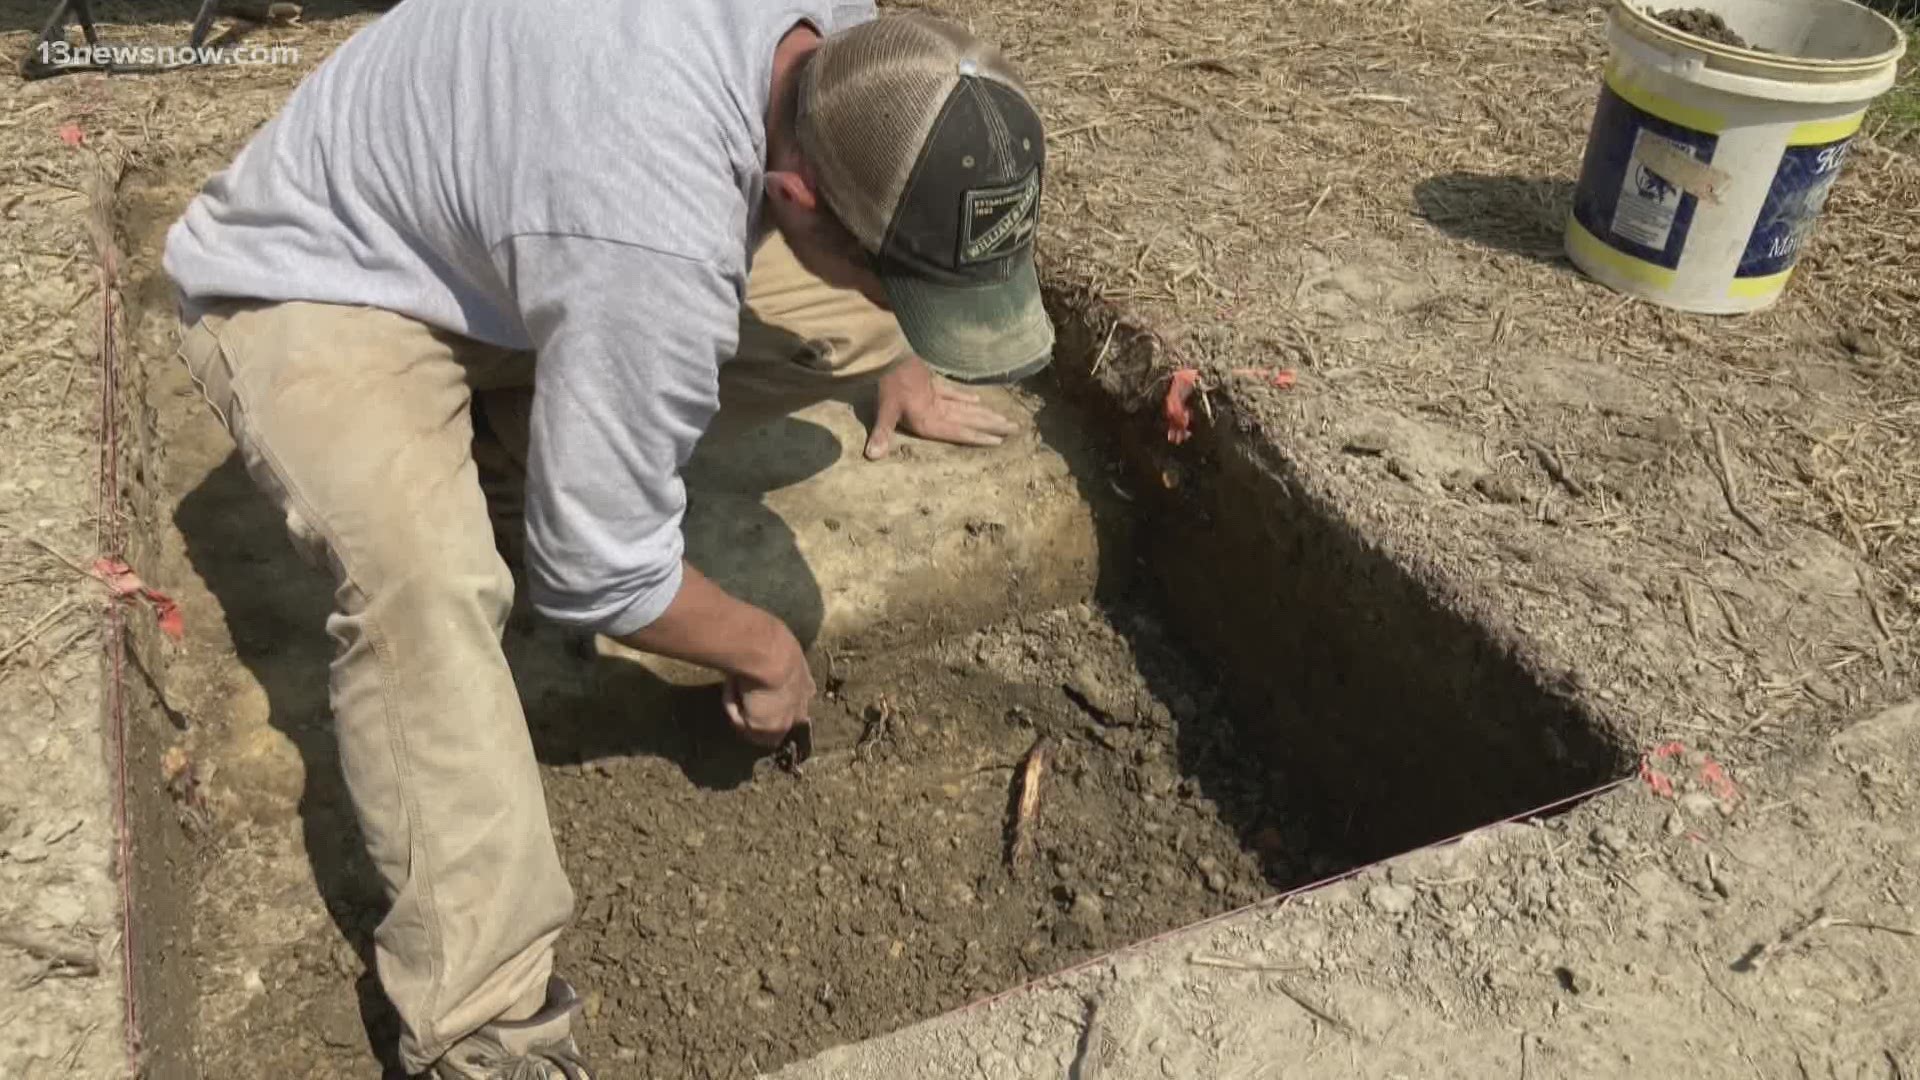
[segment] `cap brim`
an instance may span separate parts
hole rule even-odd
[[[881,273],[882,281],[891,306],[911,347],[930,367],[947,377],[962,383],[1012,383],[1041,371],[1050,363],[1055,338],[1053,326],[1044,308],[1034,265],[1030,258],[1021,258],[1006,281],[983,285],[951,285],[904,273]]]

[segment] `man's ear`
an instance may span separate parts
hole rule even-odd
[[[796,171],[771,171],[766,174],[765,181],[768,193],[777,199],[805,212],[812,213],[818,209],[818,198],[814,186],[803,173]]]

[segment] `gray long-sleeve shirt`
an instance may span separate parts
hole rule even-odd
[[[529,585],[535,609],[565,624],[620,636],[645,627],[663,612],[680,588],[685,494],[679,473],[716,408],[718,366],[732,355],[763,188],[766,116],[775,44],[800,20],[826,34],[873,16],[871,0],[406,0],[330,55],[226,169],[211,180],[169,232],[163,261],[192,318],[197,300],[224,297],[330,302],[386,308],[482,341],[537,353],[526,512]]]

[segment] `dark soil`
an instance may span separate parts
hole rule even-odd
[[[791,774],[763,759],[728,786],[717,763],[678,769],[663,758],[605,757],[549,773],[549,796],[581,915],[561,944],[559,965],[588,998],[586,1049],[616,1075],[741,1077],[940,1013],[1110,949],[1257,899],[1275,882],[1334,867],[1328,857],[1306,858],[1307,831],[1273,806],[1279,779],[1245,753],[1207,686],[1171,651],[1156,622],[1124,612],[1113,620],[1084,605],[1013,622],[928,649],[868,661],[839,656],[810,759]],[[1009,870],[1008,824],[1018,766],[1039,738],[1049,747],[1030,865]]]
[[[1739,48],[1754,48],[1747,41],[1729,27],[1721,15],[1699,8],[1674,8],[1658,13],[1656,17],[1665,24],[1682,31],[1713,42]]]

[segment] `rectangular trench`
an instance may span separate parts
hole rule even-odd
[[[1150,351],[1112,342],[1112,312],[1063,292],[1050,297],[1062,332],[1058,364],[1041,383],[1038,422],[1096,521],[1099,555],[1084,595],[1028,604],[996,583],[990,612],[914,620],[814,651],[823,699],[814,757],[791,775],[714,735],[712,687],[678,685],[625,658],[591,655],[521,617],[507,635],[579,913],[558,958],[589,999],[584,1043],[611,1076],[745,1076],[935,1015],[1098,954],[1330,874],[1550,802],[1614,776],[1624,754],[1565,688],[1547,685],[1523,653],[1358,532],[1255,433],[1216,423],[1172,456],[1143,402],[1156,382]],[[133,731],[143,1030],[151,1076],[375,1075],[395,1027],[367,964],[381,903],[341,788],[325,711],[325,584],[298,562],[233,460],[182,472],[169,456],[219,458],[152,339],[133,362],[160,387],[141,404],[197,450],[142,444],[136,475],[151,485],[136,550],[205,585],[224,611],[223,639],[198,663],[168,664],[151,639],[141,643],[153,681]],[[218,729],[222,694],[257,683],[297,769],[220,777],[240,796],[200,806],[193,782],[155,793],[186,724]],[[1010,866],[1008,821],[1027,753],[1039,742],[1049,757],[1030,854]],[[261,868],[297,857],[312,876],[268,897]],[[248,791],[298,806],[298,821],[273,821],[248,809]],[[235,935],[274,943],[245,958],[229,947]]]

